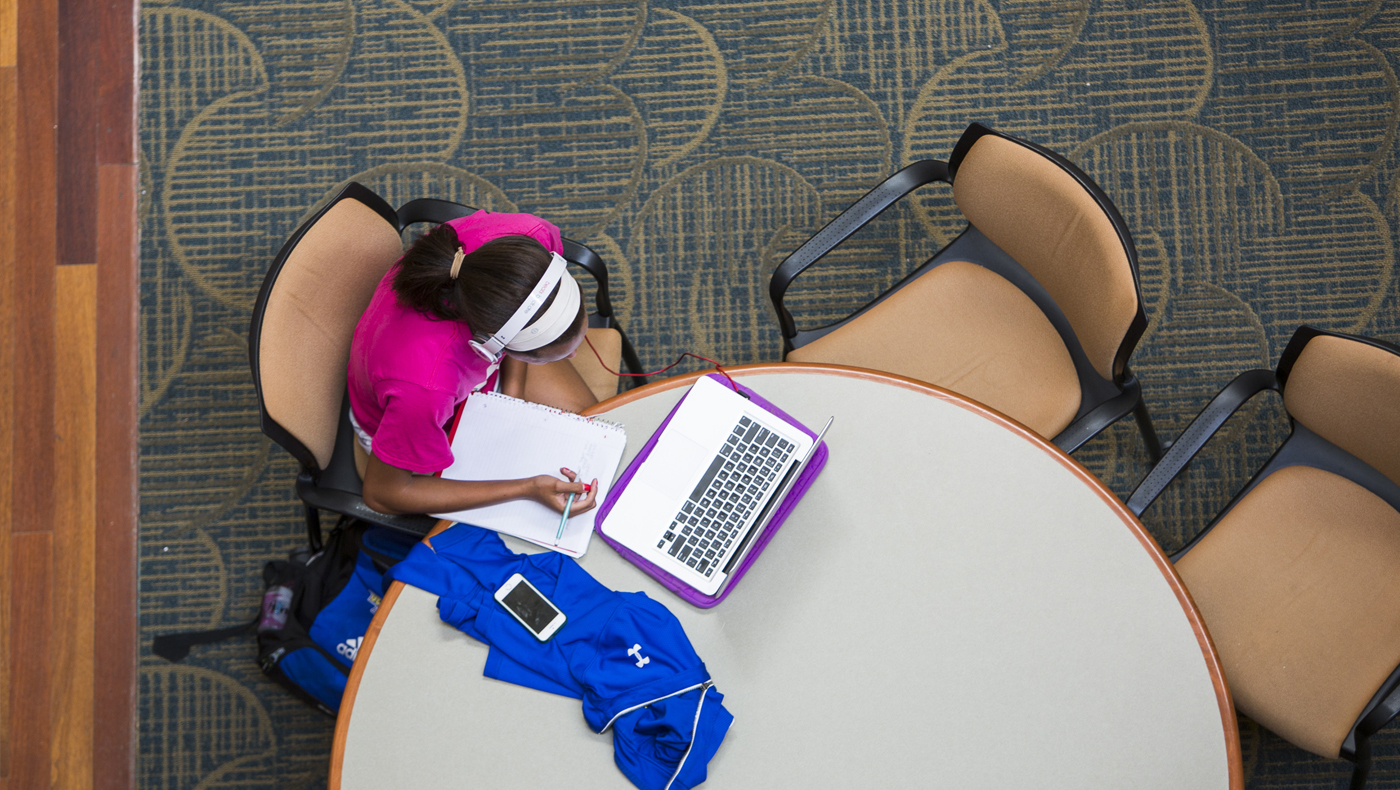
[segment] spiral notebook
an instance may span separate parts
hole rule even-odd
[[[495,480],[527,478],[544,473],[558,478],[561,466],[576,471],[585,483],[597,477],[600,489],[595,500],[601,503],[609,490],[626,446],[626,432],[620,425],[559,410],[492,392],[473,393],[459,410],[449,435],[455,462],[439,475],[454,480]],[[485,507],[434,515],[511,535],[574,557],[583,556],[593,535],[594,510],[570,518],[558,543],[555,539],[561,514],[536,501],[516,500]]]

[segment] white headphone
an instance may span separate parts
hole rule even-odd
[[[526,352],[540,348],[558,339],[574,324],[581,301],[580,289],[576,281],[566,273],[567,261],[557,253],[553,253],[550,265],[524,301],[499,330],[483,342],[470,341],[470,345],[481,356],[494,364],[500,361],[506,350]],[[550,307],[539,319],[526,328],[525,323],[552,292],[557,283],[559,287],[557,295]]]

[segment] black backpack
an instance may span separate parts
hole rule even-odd
[[[404,557],[417,539],[406,534],[344,517],[317,553],[306,547],[291,553],[288,559],[270,561],[263,567],[264,595],[259,614],[249,623],[224,629],[157,635],[152,647],[154,653],[173,662],[183,659],[193,645],[219,641],[256,629],[261,670],[312,706],[332,717],[336,716],[351,666],[372,618],[379,606],[384,571]]]

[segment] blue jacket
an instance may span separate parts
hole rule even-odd
[[[385,584],[395,579],[439,595],[440,618],[490,647],[485,676],[582,700],[585,720],[596,733],[614,730],[615,762],[632,783],[643,790],[690,789],[706,780],[706,765],[718,748],[733,719],[673,613],[642,593],[615,592],[601,585],[571,559],[554,551],[530,555],[511,553],[494,531],[458,524],[417,546],[385,575]],[[494,600],[493,593],[518,571],[567,615],[565,623],[550,641],[541,643]]]

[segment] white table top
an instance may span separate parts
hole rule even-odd
[[[677,598],[595,539],[580,564],[604,584],[619,590],[642,590],[675,612],[736,719],[709,768],[708,786],[720,788],[930,786],[964,788],[1242,788],[1234,714],[1198,617],[1161,552],[1111,494],[1058,450],[984,408],[932,388],[836,369],[770,365],[738,370],[742,382],[810,426],[834,414],[827,468],[731,595],[715,609],[699,610]],[[396,584],[360,651],[338,724],[331,771],[332,788],[631,788],[613,764],[611,736],[590,733],[577,701],[481,677],[487,648],[439,621],[433,595]],[[663,384],[606,411],[629,429],[626,465],[685,390]],[[534,548],[508,538],[517,552]]]

